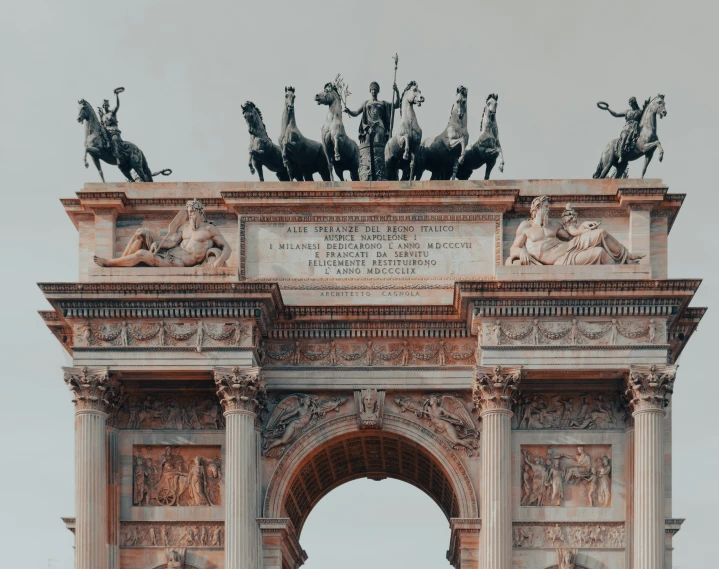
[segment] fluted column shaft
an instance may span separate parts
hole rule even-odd
[[[480,484],[481,501],[480,512],[482,523],[480,538],[480,569],[507,569],[511,568],[512,542],[511,495],[511,477],[510,473],[511,457],[511,410],[486,410],[480,414],[482,425]]]
[[[260,368],[215,368],[215,379],[226,422],[225,473],[225,569],[260,569],[260,534],[257,519],[259,515],[258,473],[259,453],[256,426],[257,412],[266,405],[266,386],[260,375]]]
[[[512,557],[511,478],[511,407],[516,389],[521,377],[521,367],[476,367],[473,388],[473,397],[475,404],[480,410],[480,416],[482,424],[481,440],[480,493],[480,515],[481,519],[479,565],[480,569],[511,569]]]
[[[635,433],[634,496],[633,504],[634,526],[633,546],[634,550],[632,568],[637,569],[662,569],[664,564],[665,533],[664,528],[664,484],[663,461],[664,431],[663,420],[666,412],[659,409],[647,409],[634,413]]]
[[[96,410],[77,409],[75,419],[75,488],[76,492],[75,569],[103,569],[108,567],[107,531],[106,457],[105,436],[106,414]]]
[[[225,502],[226,518],[225,524],[226,534],[225,569],[258,569],[257,548],[258,541],[257,516],[257,450],[255,428],[256,414],[251,412],[240,410],[234,410],[225,412],[226,422]]]
[[[665,553],[664,478],[664,426],[665,408],[668,404],[676,372],[676,366],[631,366],[626,394],[634,422],[633,535],[633,554],[632,569],[663,569]]]
[[[108,569],[107,465],[106,460],[106,425],[108,414],[119,391],[119,384],[111,378],[108,368],[88,368],[64,368],[65,382],[74,394],[74,402],[76,406],[75,421],[75,474],[76,518],[75,541],[75,569]]]

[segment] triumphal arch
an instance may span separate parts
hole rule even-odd
[[[672,538],[683,520],[672,518],[670,397],[676,377],[676,362],[704,312],[689,306],[700,280],[667,279],[667,242],[684,195],[670,193],[660,180],[536,180],[532,181],[203,183],[90,184],[62,203],[80,238],[78,282],[39,285],[53,309],[40,313],[72,359],[63,376],[74,396],[76,429],[76,517],[65,520],[75,534],[77,569],[297,569],[308,557],[301,544],[303,524],[314,506],[335,487],[358,478],[403,480],[425,491],[445,514],[452,533],[446,558],[456,569],[655,569],[671,567]]]

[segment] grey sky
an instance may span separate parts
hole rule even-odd
[[[469,87],[469,138],[476,140],[484,99],[489,92],[499,93],[498,122],[506,160],[504,175],[495,170],[492,178],[590,178],[605,144],[621,130],[622,122],[595,108],[600,99],[621,110],[631,94],[640,100],[664,92],[668,115],[657,128],[666,153],[664,163],[651,163],[648,176],[663,178],[673,191],[689,194],[670,237],[670,277],[704,277],[695,305],[709,305],[717,295],[717,153],[717,3],[693,1],[476,1],[357,2],[304,0],[300,2],[144,1],[103,2],[3,0],[1,21],[0,162],[5,208],[0,232],[3,245],[0,411],[2,451],[6,462],[0,474],[4,566],[44,568],[52,557],[58,569],[71,568],[72,539],[58,518],[73,514],[73,408],[60,371],[66,356],[34,311],[47,307],[34,282],[77,280],[77,235],[57,199],[71,196],[87,181],[99,181],[96,171],[82,168],[83,128],[76,122],[78,98],[97,106],[118,86],[126,87],[119,118],[124,137],[142,147],[153,170],[170,167],[176,181],[248,180],[247,135],[239,104],[249,99],[259,105],[272,138],[277,138],[284,86],[296,86],[297,123],[305,135],[317,139],[325,112],[312,98],[340,72],[352,90],[351,107],[365,100],[370,80],[379,80],[384,97],[390,98],[393,53],[400,52],[399,88],[416,79],[427,101],[417,112],[425,136],[444,129],[457,85]],[[310,555],[309,569],[412,566],[416,569],[443,567],[449,534],[440,510],[421,492],[395,481],[351,483],[326,497],[309,519],[302,542]],[[719,385],[714,379],[713,336],[719,310],[713,306],[682,357],[674,399],[674,516],[688,519],[675,540],[675,566],[696,569],[715,556],[718,467],[716,408]],[[402,542],[386,527],[393,524],[413,524]],[[331,538],[344,554],[323,557]],[[104,167],[108,181],[122,180],[116,168]],[[348,132],[356,136],[358,118],[346,121]],[[409,562],[408,550],[422,553]]]

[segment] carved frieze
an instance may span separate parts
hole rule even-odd
[[[623,403],[619,396],[612,393],[561,393],[553,395],[545,395],[537,393],[519,393],[513,406],[514,415],[512,419],[512,428],[525,430],[545,429],[623,429],[626,425],[626,414]]]
[[[479,432],[471,415],[458,395],[429,394],[423,397],[422,401],[415,401],[410,397],[395,397],[394,401],[401,412],[409,411],[424,422],[436,433],[447,441],[454,450],[463,449],[468,456],[474,456],[479,448]]]
[[[521,505],[529,507],[607,507],[611,505],[611,445],[587,445],[583,446],[561,445],[521,445],[521,472],[522,488]]]
[[[380,429],[382,425],[382,421],[384,413],[384,407],[385,391],[371,388],[367,388],[353,392],[357,409],[358,425],[360,429]]]
[[[224,524],[220,522],[204,522],[200,523],[190,522],[121,522],[120,535],[120,546],[125,547],[224,547]]]
[[[323,342],[264,342],[259,346],[262,366],[306,366],[426,366],[469,365],[475,362],[476,344],[467,340],[400,340],[390,341],[369,339],[365,341],[354,340],[343,341],[335,340]]]
[[[159,392],[146,392],[125,394],[117,408],[108,419],[108,424],[117,428],[134,430],[147,429],[190,430],[216,430],[225,428],[225,423],[218,398],[213,392],[178,392],[171,394]]]
[[[166,507],[179,506],[219,506],[222,502],[222,467],[221,448],[217,446],[175,446],[146,445],[133,447],[133,505]]]
[[[206,348],[219,347],[252,347],[253,322],[240,320],[224,321],[220,319],[206,320],[174,320],[168,319],[159,321],[143,320],[134,321],[122,320],[87,320],[74,324],[74,341],[76,347],[120,347],[147,348],[188,347],[201,351]]]
[[[513,522],[513,548],[544,548],[567,547],[596,548],[625,548],[625,527],[623,522],[608,522],[602,523],[582,522]]]
[[[77,410],[91,410],[109,413],[116,405],[121,394],[121,388],[119,382],[112,377],[108,368],[68,367],[64,367],[64,380],[74,396],[73,400]]]
[[[273,410],[263,434],[262,452],[265,457],[272,458],[279,458],[288,446],[292,444],[300,435],[308,431],[330,411],[339,412],[343,404],[347,401],[347,397],[334,397],[321,399],[316,395],[310,395],[299,393],[295,393],[282,398]]]
[[[485,346],[514,345],[541,346],[550,345],[610,345],[665,344],[667,340],[665,319],[657,318],[635,318],[594,320],[574,318],[561,320],[557,319],[507,320],[486,320],[483,324],[481,332],[481,344]]]

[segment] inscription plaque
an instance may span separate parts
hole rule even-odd
[[[367,303],[409,301],[448,303],[452,300],[451,291],[456,280],[491,277],[495,272],[496,222],[493,216],[474,216],[480,219],[452,221],[397,219],[391,221],[329,222],[278,222],[274,221],[248,222],[245,229],[245,278],[279,281],[287,302],[292,303],[295,296],[301,297],[303,303],[313,303],[313,299],[324,302],[334,299],[343,302]],[[338,287],[322,287],[329,281],[343,283]],[[382,281],[392,282],[392,287],[382,288]],[[298,282],[313,283],[310,287],[297,286]],[[439,289],[447,290],[438,296]],[[422,287],[421,283],[435,285]]]

